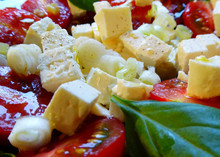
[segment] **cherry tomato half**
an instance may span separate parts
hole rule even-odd
[[[191,2],[187,4],[185,10],[183,14],[184,24],[185,25],[192,30],[193,34],[193,38],[194,37],[199,34],[204,34],[213,33],[215,29],[214,30],[214,25],[212,13],[212,9],[210,3],[211,2],[199,1],[194,1],[196,2]]]
[[[187,88],[187,83],[178,79],[174,78],[175,79],[171,79],[163,81],[160,83],[154,85],[153,89],[150,93],[150,98],[148,98],[152,100],[163,101],[174,101],[178,102],[195,103],[213,107],[218,108],[220,109],[220,97],[218,97],[207,99],[200,99],[194,98],[187,96],[186,90]]]
[[[66,28],[68,27],[71,21],[71,15],[70,10],[68,6],[67,0],[27,0],[21,7],[21,8],[34,14],[41,18],[48,16],[49,17],[56,23],[60,25],[61,27]],[[54,12],[49,10],[48,7],[52,7],[52,10],[54,10]],[[59,8],[56,8],[57,7]]]
[[[124,126],[122,122],[115,118],[89,117],[86,121],[76,132],[73,136],[62,139],[59,137],[55,140],[51,142],[51,144],[47,147],[42,149],[37,152],[20,152],[16,157],[27,157],[25,156],[34,157],[49,157],[47,156],[54,157],[121,157],[123,156],[125,141],[125,133]]]
[[[5,8],[7,9],[0,10],[0,42],[8,43],[10,45],[20,44],[23,43],[26,33],[30,25],[39,20],[40,20],[40,18],[33,14],[29,12],[24,10],[20,10],[15,8]]]
[[[39,76],[33,75],[29,76],[25,78],[21,78],[14,72],[8,67],[4,66],[0,66],[0,122],[0,146],[4,146],[9,145],[8,137],[15,123],[15,119],[26,115],[41,115],[45,110],[52,96],[52,93],[49,93],[44,90],[41,85]]]

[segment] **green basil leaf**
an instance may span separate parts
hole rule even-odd
[[[125,125],[126,133],[126,141],[130,155],[135,157],[140,156],[158,157],[162,156],[169,157],[220,157],[220,110],[215,108],[210,107],[197,104],[176,102],[162,102],[146,100],[148,101],[132,101],[121,99],[115,96],[112,96],[111,100],[121,108],[126,117]]]
[[[100,0],[69,0],[71,3],[79,8],[90,11],[94,11],[93,3],[98,1]]]

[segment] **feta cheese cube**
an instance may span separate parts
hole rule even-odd
[[[105,41],[106,39],[113,38],[118,38],[119,36],[127,31],[132,30],[131,13],[130,8],[128,7],[112,7],[108,8],[103,8],[95,15],[94,19],[98,27],[102,41]]]
[[[111,6],[109,2],[107,1],[99,1],[101,2],[97,2],[93,3],[94,8],[96,13],[97,13],[102,9],[106,8],[110,8]]]
[[[75,80],[75,81],[68,82],[61,85],[55,93],[46,110],[43,116],[49,120],[53,127],[54,128],[61,132],[70,136],[73,135],[76,129],[87,116],[90,113],[92,105],[95,103],[100,94],[100,92],[94,88],[83,82],[79,80]]]
[[[117,81],[117,78],[113,76],[112,76],[105,72],[97,68],[92,68],[86,79],[87,83],[101,92],[101,94],[97,101],[97,102],[102,104],[107,105],[109,106],[110,102],[110,99],[112,91],[113,86],[116,85]]]
[[[72,26],[71,30],[72,34],[72,35],[74,38],[78,38],[82,36],[89,37],[89,38],[93,38],[94,34],[93,33],[92,26],[91,28],[90,24],[79,24],[81,25]]]
[[[40,71],[40,76],[42,85],[47,91],[51,92],[55,92],[58,87],[63,83],[79,79],[84,81],[84,77],[78,64],[75,60],[76,55],[72,48],[68,46],[64,46],[62,47],[57,48],[50,50],[48,50],[44,53],[40,55],[39,60],[39,64],[38,68]]]
[[[138,59],[144,62],[145,67],[150,66],[156,66],[164,62],[168,61],[168,57],[172,49],[173,48],[155,36],[151,34],[151,35],[146,37],[146,38],[139,47],[136,51],[136,53],[137,59]]]
[[[94,21],[91,25],[93,31],[94,39],[98,40],[96,41],[101,41],[101,39],[99,31],[96,23]]]
[[[181,70],[185,72],[187,75],[189,68],[189,60],[201,55],[206,55],[208,53],[208,49],[207,49],[206,45],[202,44],[202,43],[195,39],[187,39],[189,40],[185,40],[181,41],[178,45],[177,52],[177,58],[179,65],[179,70]]]
[[[41,36],[44,32],[49,31],[56,29],[61,29],[61,27],[57,24],[54,23],[50,18],[46,17],[41,20],[34,23],[30,26],[28,30],[25,38],[24,41],[25,44],[34,44],[38,45],[42,50],[41,37]]]
[[[142,83],[133,82],[120,79],[118,79],[117,84],[116,90],[114,86],[114,93],[118,94],[116,95],[118,96],[125,99],[134,100],[142,100],[148,98],[149,96],[150,91],[153,89],[153,86]]]
[[[189,65],[188,84],[187,91],[187,95],[194,97],[201,98],[201,99],[204,98],[206,99],[218,96],[220,96],[220,84],[219,80],[220,76],[220,56],[215,56],[208,59],[204,56],[200,56],[195,59],[191,59]]]
[[[51,30],[53,31],[46,32],[41,35],[41,40],[43,51],[44,52],[48,50],[54,49],[55,48],[64,46],[68,45],[72,46],[74,44],[75,40],[72,36],[71,37],[65,29],[57,29],[55,30]]]
[[[220,39],[214,34],[204,34],[202,35],[198,35],[196,36],[196,40],[200,42],[202,44],[206,46],[209,52],[208,53],[206,57],[211,57],[215,55],[220,55]]]
[[[135,0],[136,7],[137,6],[143,7],[147,5],[151,5],[153,0]]]
[[[217,36],[219,36],[220,38],[220,1],[217,1],[214,8],[213,12],[213,16],[215,28]]]

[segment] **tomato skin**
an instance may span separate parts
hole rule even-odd
[[[109,2],[111,6],[117,6],[122,4],[126,2],[128,0],[99,0],[102,1],[108,1]]]
[[[35,115],[39,116],[39,115],[43,114],[52,96],[52,93],[49,93],[44,90],[41,85],[39,76],[33,75],[26,77],[25,79],[18,76],[9,67],[5,66],[0,66],[0,94],[1,92],[0,99],[0,142],[0,146],[5,146],[9,145],[8,137],[15,123],[15,119],[26,115]]]
[[[191,29],[193,33],[193,37],[197,37],[195,36],[201,34],[206,34],[213,33],[215,29],[214,26],[213,18],[212,13],[212,9],[210,3],[211,2],[197,1],[195,2],[189,2],[186,6],[185,10],[183,14],[184,24],[185,25],[190,29]]]
[[[32,152],[34,151],[26,152],[21,152],[17,154],[17,157],[23,157],[27,156],[32,157],[70,157],[74,156],[75,157],[121,157],[123,156],[125,141],[125,133],[124,126],[122,122],[115,118],[97,117],[88,117],[85,123],[81,125],[81,126],[76,132],[73,136],[64,138],[60,140],[59,136],[56,140],[51,142],[51,143],[48,147],[44,148],[38,152]]]
[[[189,0],[177,0],[179,1],[175,0],[161,0],[162,4],[168,9],[171,14],[173,14],[175,20],[177,24],[183,24],[183,13],[186,6],[189,2]]]
[[[30,12],[36,15],[41,18],[48,16],[49,17],[56,23],[60,25],[63,28],[67,28],[69,25],[71,21],[71,13],[66,0],[27,0],[21,7],[22,9]],[[57,4],[59,9],[59,13],[55,14],[51,13],[47,11],[47,5],[52,4],[50,3],[55,3]]]
[[[9,45],[22,44],[26,34],[26,33],[29,27],[32,23],[37,21],[41,19],[40,18],[31,13],[24,10],[20,10],[15,8],[6,8],[2,10],[0,10],[0,42],[8,43]],[[24,21],[28,18],[30,22]]]
[[[199,99],[187,96],[187,90],[186,92],[187,86],[187,82],[182,81],[175,78],[167,80],[166,80],[154,85],[153,89],[150,93],[150,95],[149,99],[153,100],[162,101],[174,101],[178,102],[195,103],[213,107],[220,109],[220,96],[218,97],[207,99]]]

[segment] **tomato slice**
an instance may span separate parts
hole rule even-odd
[[[8,137],[15,123],[15,119],[26,115],[41,115],[45,110],[52,96],[52,93],[49,93],[44,90],[41,85],[39,76],[31,75],[24,79],[17,76],[15,72],[12,71],[9,67],[5,66],[0,66],[0,122],[0,146],[4,146],[9,145]]]
[[[29,27],[32,23],[37,21],[41,19],[40,18],[29,12],[24,10],[20,10],[15,8],[5,8],[7,9],[0,10],[0,42],[8,43],[10,45],[20,44],[23,43],[24,39],[24,38]]]
[[[125,143],[125,133],[124,126],[122,122],[115,118],[93,117],[89,117],[86,121],[76,132],[73,136],[64,138],[65,139],[60,140],[60,137],[51,142],[51,144],[47,147],[42,149],[37,152],[21,152],[17,154],[17,157],[27,157],[25,156],[34,157],[49,157],[47,156],[54,157],[92,157],[122,157],[123,155]]]
[[[187,96],[186,91],[187,87],[187,83],[183,81],[174,78],[172,79],[166,80],[154,85],[153,89],[150,93],[150,95],[149,99],[153,100],[162,101],[174,101],[178,102],[195,103],[213,107],[218,108],[220,109],[220,97],[218,97],[207,99],[199,99]]]
[[[186,6],[185,10],[183,14],[184,23],[187,27],[191,29],[193,33],[193,37],[194,37],[199,34],[206,34],[213,33],[215,29],[214,30],[214,25],[212,13],[212,9],[210,3],[211,2],[199,1],[191,2],[189,2]]]
[[[69,25],[71,21],[71,15],[70,10],[68,6],[68,4],[66,0],[27,0],[21,7],[21,8],[34,14],[41,18],[48,16],[49,17],[56,23],[60,25],[63,28],[67,28]],[[59,11],[57,12],[52,12],[47,9],[47,7],[51,5],[53,7],[51,4],[57,4]]]

